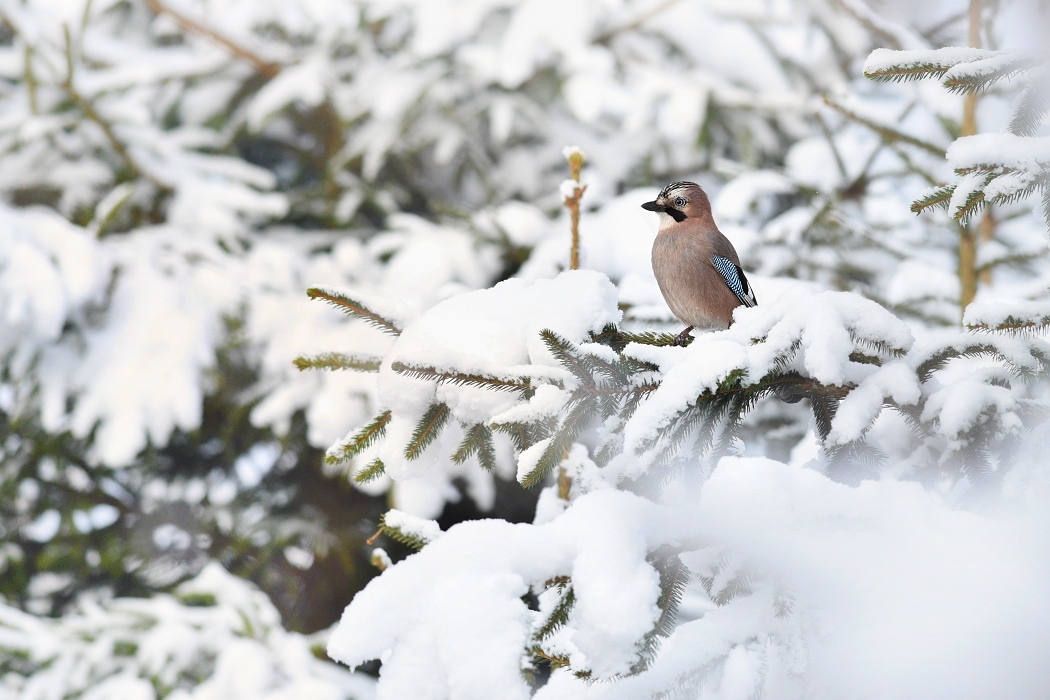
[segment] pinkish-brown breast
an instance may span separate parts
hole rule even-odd
[[[653,270],[662,293],[670,309],[682,323],[700,328],[724,329],[730,327],[733,309],[741,303],[726,284],[711,261],[713,255],[724,256],[739,265],[739,258],[731,243],[720,232],[700,233],[688,230],[688,220],[680,225],[665,228],[657,235],[652,252]]]

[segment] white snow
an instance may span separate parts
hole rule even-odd
[[[954,210],[979,191],[996,203],[995,240],[979,244],[978,262],[991,268],[965,323],[1042,322],[1050,280],[1044,223],[1029,202],[1007,202],[1044,176],[1050,157],[1045,125],[1031,138],[988,132],[952,141],[963,101],[941,82],[1001,70],[1043,39],[1018,2],[990,9],[983,40],[1002,51],[927,46],[932,41],[966,42],[957,1],[712,0],[708,2],[505,0],[167,0],[242,52],[137,3],[28,0],[1,3],[10,31],[0,50],[0,402],[4,427],[2,488],[14,496],[1,524],[0,573],[28,566],[19,538],[44,547],[49,567],[26,582],[27,611],[48,612],[50,598],[77,581],[52,554],[67,538],[104,537],[121,514],[108,503],[78,502],[97,484],[110,498],[185,506],[227,533],[249,519],[264,540],[315,526],[310,513],[276,513],[286,492],[268,491],[302,441],[323,449],[390,408],[385,438],[328,476],[344,480],[380,456],[387,473],[360,490],[395,507],[386,521],[430,543],[398,563],[375,550],[386,571],[351,603],[331,645],[344,662],[382,660],[380,685],[313,657],[314,639],[286,632],[268,600],[212,563],[174,594],[126,600],[96,589],[54,619],[0,606],[0,698],[152,699],[163,686],[172,700],[528,697],[532,636],[561,594],[550,578],[569,575],[578,604],[540,649],[568,660],[534,696],[543,699],[690,695],[706,698],[1037,698],[1045,694],[1047,493],[1044,358],[1050,351],[1039,330],[1020,336],[960,331],[957,228],[941,211],[914,217],[908,207],[932,183],[957,183]],[[495,473],[449,459],[473,424],[559,420],[578,382],[544,347],[538,332],[550,328],[593,357],[616,358],[589,336],[611,322],[631,331],[668,331],[673,321],[650,271],[657,217],[639,207],[671,178],[701,181],[761,300],[727,331],[699,336],[688,349],[632,344],[626,354],[658,365],[644,381],[660,382],[631,417],[589,425],[559,463],[568,483],[543,485],[533,524],[509,525],[496,495],[533,468],[547,440],[518,455],[506,434],[494,433]],[[771,397],[746,416],[731,450],[754,457],[696,466],[642,494],[627,493],[622,478],[643,475],[677,415],[733,372],[755,382],[793,352],[785,370],[848,391],[821,446],[806,401],[790,407]],[[259,439],[205,477],[157,479],[142,452],[202,427],[205,403],[219,391],[246,411]],[[658,613],[656,560],[674,549],[692,569],[676,626],[648,671],[626,677]],[[860,438],[889,458],[856,489],[824,476],[829,449]],[[404,328],[396,338],[304,295],[312,284],[361,297]],[[568,273],[569,241],[567,159],[588,153],[581,227],[582,270]],[[393,362],[530,383],[534,395],[417,379],[392,371]],[[293,358],[342,351],[383,359],[381,372],[298,372]],[[977,123],[986,132],[1007,128],[1020,79],[980,96]],[[308,571],[337,534],[320,531],[276,550],[283,569]],[[48,458],[22,463],[38,428],[64,445],[84,441],[83,468]],[[404,453],[424,413],[439,402],[451,413],[444,431],[416,460]],[[994,354],[954,361],[921,383],[915,369],[940,352],[989,345]],[[146,532],[146,544],[188,552],[195,533],[173,523]],[[435,519],[464,496],[493,518],[439,529]],[[986,470],[961,475],[954,463],[985,430],[992,458]],[[915,84],[876,83],[860,76],[932,65],[945,75]],[[821,102],[821,96],[910,139],[879,134]],[[622,452],[606,465],[594,449],[605,440]],[[92,571],[108,556],[91,547],[82,554]],[[128,575],[139,576],[152,562],[127,561]],[[242,511],[244,489],[267,491]]]
[[[980,49],[961,47],[945,47],[937,49],[923,49],[901,50],[877,49],[870,54],[864,63],[863,72],[868,75],[896,70],[908,70],[926,66],[947,67],[993,57],[1000,56],[998,52]]]

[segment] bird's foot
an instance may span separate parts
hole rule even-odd
[[[692,340],[690,334],[694,327],[693,325],[686,328],[674,338],[673,345],[676,346],[687,346]]]

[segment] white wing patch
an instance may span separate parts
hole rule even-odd
[[[730,289],[745,307],[753,307],[757,305],[757,299],[749,285],[742,269],[737,265],[727,258],[720,256],[712,256],[712,262]]]

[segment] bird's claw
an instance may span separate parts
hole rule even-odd
[[[690,325],[675,337],[673,343],[674,346],[687,346],[692,340],[690,334],[694,327]]]

